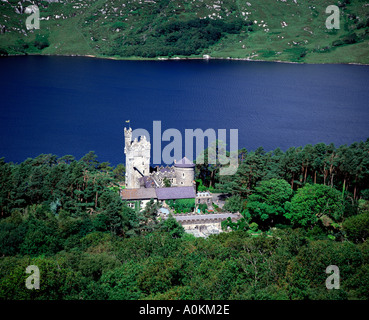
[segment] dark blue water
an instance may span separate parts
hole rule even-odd
[[[283,151],[292,146],[301,146],[323,142],[338,145],[364,140],[369,137],[369,66],[339,65],[306,65],[237,61],[120,61],[75,57],[13,57],[0,59],[1,76],[0,81],[0,156],[9,161],[19,162],[42,153],[51,153],[60,156],[71,154],[78,159],[91,150],[96,152],[100,161],[108,161],[113,164],[124,162],[124,145],[123,128],[126,120],[130,119],[132,128],[144,128],[151,132],[154,120],[161,120],[163,131],[168,128],[177,128],[184,134],[184,129],[239,129],[239,148],[246,147],[249,151],[261,146],[267,151],[280,147]]]

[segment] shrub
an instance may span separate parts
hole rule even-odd
[[[354,216],[350,217],[345,220],[343,224],[343,228],[346,233],[349,240],[356,242],[361,242],[365,241],[365,239],[369,237],[369,213],[364,213]]]
[[[224,205],[224,210],[229,211],[234,213],[237,212],[242,212],[243,210],[244,205],[244,201],[239,195],[235,195],[227,199]]]
[[[258,224],[254,222],[252,222],[249,226],[251,231],[256,232],[258,231]]]
[[[49,46],[50,45],[48,40],[45,36],[37,35],[35,40],[34,42],[34,46],[40,50],[41,50]]]

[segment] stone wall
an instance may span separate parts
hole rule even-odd
[[[132,128],[126,129],[125,127],[124,131],[125,137],[125,146],[124,150],[126,157],[126,188],[129,189],[136,188],[140,188],[140,184],[139,179],[141,177],[140,173],[133,169],[135,167],[144,175],[149,175],[150,167],[150,153],[151,145],[149,141],[147,141],[145,136],[141,136],[139,141],[136,137],[132,142]]]
[[[191,168],[175,167],[176,181],[178,187],[191,186],[193,186],[194,178],[194,168]]]

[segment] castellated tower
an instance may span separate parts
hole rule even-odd
[[[124,151],[126,158],[126,177],[125,175],[127,189],[140,188],[139,178],[143,176],[141,175],[148,176],[150,173],[150,156],[151,144],[147,140],[145,136],[141,136],[139,141],[136,137],[132,142],[132,128],[124,128],[125,142],[125,146]],[[136,170],[137,168],[142,174],[142,175]]]

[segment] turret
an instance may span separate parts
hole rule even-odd
[[[125,149],[124,151],[126,155],[126,153],[128,148],[130,148],[132,140],[132,130],[129,126],[128,130],[127,128],[124,128],[125,144]]]
[[[136,188],[140,188],[140,184],[139,179],[141,176],[140,171],[144,176],[149,175],[150,161],[150,154],[151,144],[147,140],[145,136],[141,136],[139,140],[136,137],[132,143],[132,128],[125,129],[124,128],[125,140],[125,147],[124,152],[126,156],[126,188],[129,189]]]
[[[181,187],[184,186],[194,186],[194,172],[195,164],[193,164],[190,160],[185,157],[179,161],[175,161],[174,167],[176,176],[176,180],[177,186]]]

